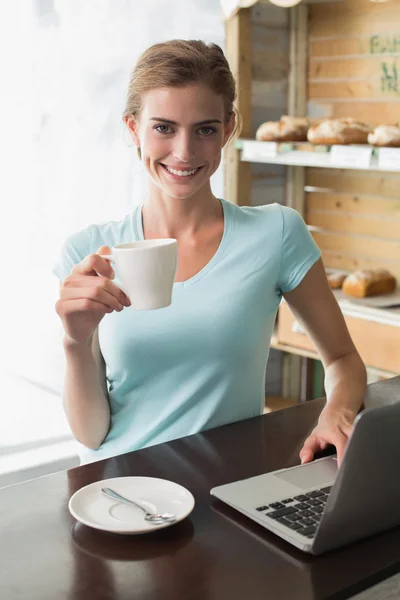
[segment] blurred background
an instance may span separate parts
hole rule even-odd
[[[278,120],[285,114],[316,117],[358,117],[376,125],[400,120],[399,106],[400,40],[400,0],[377,4],[369,0],[302,0],[299,9],[274,6],[300,4],[298,0],[170,0],[17,0],[0,4],[0,62],[2,81],[0,100],[0,146],[2,150],[0,189],[2,216],[0,223],[3,259],[0,320],[0,486],[79,464],[74,443],[61,404],[64,365],[61,324],[54,310],[60,284],[51,271],[66,237],[92,223],[120,219],[146,197],[146,176],[121,119],[130,74],[139,55],[152,44],[174,38],[195,38],[218,43],[237,63],[234,70],[249,78],[241,79],[242,105],[247,103],[246,128],[242,135],[253,140],[261,123]],[[323,252],[325,265],[350,271],[355,268],[389,266],[395,274],[400,275],[398,192],[399,170],[393,162],[392,172],[381,179],[378,172],[293,168],[287,160],[258,156],[252,161],[234,163],[226,182],[222,165],[211,181],[214,194],[235,201],[234,194],[226,193],[237,178],[246,193],[242,204],[288,203],[302,212]],[[267,410],[323,394],[322,369],[312,346],[294,321],[284,342],[277,336],[270,354],[266,382]],[[359,342],[359,351],[375,338],[375,355],[366,355],[370,381],[400,372],[392,349],[399,343],[399,309],[379,314],[380,324],[394,324],[390,331],[376,328]],[[315,152],[303,154],[303,167],[312,166]],[[365,314],[357,321],[360,333],[366,334],[367,322]],[[241,18],[227,20],[241,4]]]
[[[6,288],[2,300],[1,320],[0,479],[4,484],[29,475],[26,470],[35,466],[35,474],[47,471],[47,461],[52,460],[52,470],[74,461],[75,451],[61,405],[63,358],[59,320],[54,310],[59,285],[51,271],[62,242],[67,236],[91,223],[120,219],[144,198],[146,192],[143,168],[123,126],[122,115],[130,73],[139,55],[151,44],[172,38],[199,38],[224,45],[224,22],[219,0],[154,0],[140,4],[131,0],[34,0],[18,1],[0,5],[1,46],[5,71],[1,143],[4,154],[0,186],[4,212],[1,228],[6,267]],[[214,193],[222,196],[222,175],[219,171],[213,178]]]

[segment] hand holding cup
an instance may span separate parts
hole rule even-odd
[[[111,252],[109,247],[103,245],[96,253],[87,256],[73,268],[70,274],[61,285],[60,297],[56,304],[56,311],[62,321],[67,341],[71,343],[82,344],[91,343],[94,332],[105,315],[115,311],[119,312],[131,305],[129,298],[113,281],[115,274],[110,262],[103,256],[109,256]]]

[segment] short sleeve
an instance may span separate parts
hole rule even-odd
[[[66,239],[61,249],[57,260],[52,270],[53,273],[62,281],[69,276],[73,267],[80,262],[89,254],[92,253],[93,226],[90,226],[85,229],[72,235]]]
[[[282,293],[291,291],[298,286],[308,271],[321,256],[321,253],[319,249],[300,214],[290,207],[281,207],[283,220],[282,233],[282,249],[279,280],[279,287]]]

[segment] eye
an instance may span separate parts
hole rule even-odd
[[[202,136],[207,137],[217,132],[216,128],[212,127],[201,127],[198,131],[200,132]]]
[[[163,124],[159,124],[154,127],[154,129],[158,131],[159,133],[164,134],[171,133],[171,129],[170,126]]]

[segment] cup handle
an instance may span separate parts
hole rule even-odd
[[[125,295],[129,297],[129,296],[125,287],[121,283],[113,281],[114,285],[115,285],[121,289],[125,294]],[[108,260],[112,262],[114,262],[114,258],[113,255],[99,255],[99,256]]]

